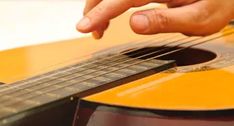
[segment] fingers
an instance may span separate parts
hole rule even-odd
[[[106,30],[109,24],[109,22],[106,23],[106,22],[103,23],[99,25],[99,28],[94,31],[92,31],[92,34],[95,39],[99,39],[102,38],[103,35],[105,30]],[[87,0],[86,3],[86,5],[84,9],[84,16],[98,4],[103,0]]]
[[[132,5],[130,4],[133,2],[128,2],[132,0],[103,0],[89,12],[86,15],[78,24],[77,27],[78,30],[85,33],[90,32],[91,32],[101,26],[99,25],[102,24],[104,22],[109,22],[109,20],[121,14],[125,11],[129,9]]]
[[[130,24],[134,32],[141,34],[152,34],[170,32],[180,32],[189,35],[207,35],[217,31],[219,28],[216,29],[212,27],[208,27],[212,25],[212,19],[214,14],[211,13],[210,9],[207,9],[206,3],[203,1],[200,2],[197,2],[193,4],[181,7],[168,9],[155,9],[138,12],[132,15],[130,22]]]
[[[170,0],[134,0],[136,1],[130,0],[87,0],[87,3],[84,11],[85,17],[79,22],[77,26],[77,30],[84,33],[93,32],[94,39],[95,38],[99,38],[103,35],[103,31],[108,27],[110,19],[111,19],[121,14],[130,8],[136,6],[141,6],[146,4],[150,2],[166,2]]]
[[[110,20],[115,17],[121,14],[127,10],[132,7],[141,6],[150,2],[158,2],[167,3],[169,7],[175,7],[177,8],[163,9],[155,9],[138,12],[132,15],[130,22],[131,27],[136,33],[143,34],[153,34],[165,32],[180,32],[189,35],[207,35],[216,32],[224,26],[229,21],[227,20],[223,21],[222,17],[226,17],[221,13],[219,13],[224,11],[223,6],[218,10],[219,5],[208,5],[209,3],[213,3],[220,4],[224,2],[217,2],[209,0],[88,0],[85,10],[85,15],[83,19],[78,23],[77,28],[80,31],[85,33],[89,32],[93,32],[94,37],[98,39],[102,37],[104,31],[108,26]]]
[[[103,0],[86,0],[86,4],[84,10],[84,15],[85,15],[91,10],[98,4]]]
[[[97,39],[101,39],[103,36],[105,31],[108,27],[109,26],[109,22],[107,23],[105,23],[101,24],[99,28],[98,28],[94,31],[92,33],[93,38]]]

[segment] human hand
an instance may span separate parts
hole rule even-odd
[[[77,25],[77,30],[84,33],[93,32],[95,38],[100,39],[107,28],[110,20],[118,16],[123,13],[127,10],[133,7],[137,7],[142,6],[146,4],[155,2],[160,3],[166,3],[169,8],[167,9],[153,9],[136,12],[131,16],[130,23],[131,27],[133,31],[139,34],[151,34],[173,32],[180,32],[187,35],[208,35],[217,32],[228,24],[229,21],[234,18],[234,0],[87,0],[86,6],[84,12],[84,17]]]

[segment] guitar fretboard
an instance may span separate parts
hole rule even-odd
[[[174,61],[165,61],[153,59],[148,60],[132,58],[124,55],[120,55],[113,58],[102,59],[96,58],[80,63],[60,69],[41,75],[17,82],[9,85],[5,85],[1,86],[0,91],[0,125],[6,124],[15,116],[21,114],[26,114],[35,108],[39,107],[43,105],[67,98],[72,100],[75,97],[80,97],[85,96],[123,84],[143,77],[161,71],[168,69],[174,66]],[[122,60],[116,60],[116,58],[120,59]]]

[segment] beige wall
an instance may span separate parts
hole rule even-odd
[[[0,0],[0,50],[2,50],[22,46],[41,43],[48,42],[52,42],[58,40],[64,39],[75,38],[82,35],[75,30],[75,26],[77,22],[82,16],[82,11],[84,4],[84,0]]]

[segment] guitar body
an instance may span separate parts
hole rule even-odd
[[[218,38],[209,40],[208,42],[197,45],[183,52],[176,55],[166,57],[167,60],[178,60],[177,67],[173,69],[167,70],[102,92],[82,98],[80,102],[80,107],[75,116],[80,117],[75,120],[77,126],[115,126],[119,125],[124,126],[140,126],[144,125],[151,126],[166,126],[170,125],[175,126],[229,126],[234,125],[234,90],[234,34],[225,35],[225,31],[221,31]],[[79,62],[83,59],[88,59],[94,57],[100,53],[115,49],[119,47],[125,47],[126,50],[133,49],[131,46],[140,41],[147,43],[148,38],[155,38],[149,41],[157,41],[161,35],[150,36],[143,36],[134,34],[130,29],[128,25],[128,21],[129,13],[113,21],[111,26],[102,40],[98,41],[88,38],[83,38],[52,43],[48,44],[25,47],[4,51],[0,52],[0,82],[7,84],[56,69]],[[55,110],[48,111],[28,122],[24,120],[27,125],[34,124],[35,119],[43,120],[47,119],[47,121],[39,121],[37,125],[71,125],[72,120],[76,110],[76,106],[77,102],[62,105]],[[165,34],[166,38],[172,37],[169,41],[176,41],[181,42],[174,38],[175,34]],[[163,43],[156,43],[156,45],[147,46],[147,48],[159,48]],[[190,41],[185,39],[178,39],[182,42],[190,43]],[[234,30],[230,24],[226,29],[230,30]],[[182,35],[176,34],[176,38],[185,37]],[[54,121],[48,122],[54,119]]]

